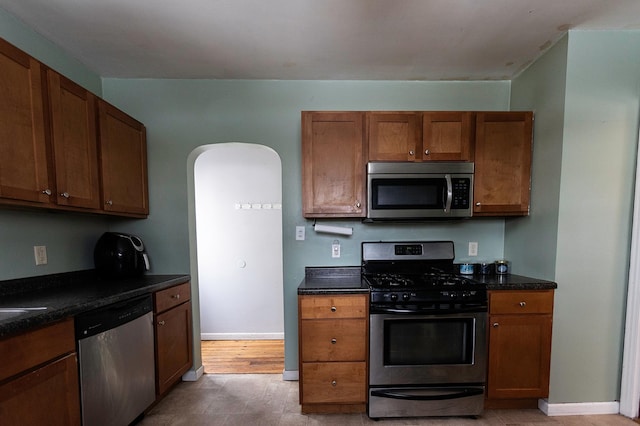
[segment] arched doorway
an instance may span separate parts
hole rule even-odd
[[[201,366],[200,339],[233,340],[284,339],[282,244],[282,178],[280,157],[273,149],[262,145],[242,143],[219,143],[199,147],[189,156],[189,213],[192,281],[193,298],[199,300],[194,306],[194,368]]]

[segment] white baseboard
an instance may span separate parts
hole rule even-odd
[[[547,399],[538,399],[538,408],[548,416],[559,416],[582,415],[619,414],[619,402],[605,402],[565,403],[549,404]]]
[[[297,370],[283,370],[283,380],[288,381],[298,381],[299,379],[299,371]]]
[[[275,333],[201,333],[201,340],[284,340],[284,332],[277,332]]]
[[[192,369],[188,371],[182,376],[182,380],[185,381],[197,381],[204,373],[204,368],[205,367],[201,366],[200,367],[196,369]]]

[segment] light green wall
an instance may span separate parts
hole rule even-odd
[[[557,295],[556,335],[554,341],[563,343],[553,355],[550,400],[555,401],[610,401],[619,399],[622,342],[628,271],[632,204],[638,131],[640,67],[640,32],[577,32],[570,32],[567,65],[567,76],[556,270],[556,278],[563,288]]]
[[[196,147],[210,143],[231,142],[261,143],[272,148],[281,156],[283,171],[283,225],[286,370],[297,370],[297,312],[296,289],[303,277],[305,266],[360,265],[360,241],[386,239],[451,239],[458,243],[458,254],[465,255],[468,241],[479,241],[479,255],[493,260],[503,254],[503,220],[475,220],[449,224],[407,225],[364,225],[358,220],[329,222],[355,227],[352,237],[338,237],[315,234],[311,227],[312,222],[303,219],[301,213],[300,110],[412,110],[507,109],[509,98],[509,82],[436,82],[256,81],[152,80],[105,79],[103,89],[105,97],[147,125],[151,215],[147,221],[130,224],[132,231],[140,232],[149,248],[155,272],[168,273],[189,272],[189,251],[187,215],[187,157]],[[342,258],[332,260],[330,253],[331,241],[338,238],[342,245]],[[295,241],[295,225],[306,225],[307,240],[303,242]]]
[[[532,164],[532,183],[530,216],[523,220],[521,218],[509,219],[505,221],[505,257],[513,261],[513,273],[553,280],[555,276],[555,266],[561,167],[566,65],[567,36],[560,41],[547,53],[512,82],[511,97],[511,110],[534,110],[534,138]]]
[[[619,399],[624,317],[628,270],[633,189],[637,149],[640,90],[640,31],[600,31],[596,32],[573,31],[540,60],[512,83],[512,108],[517,109],[535,108],[537,117],[534,156],[532,215],[531,222],[507,222],[505,226],[505,256],[524,259],[526,255],[518,246],[518,240],[529,241],[528,248],[535,258],[528,261],[523,273],[549,276],[558,282],[555,301],[551,374],[550,403],[614,401]]]

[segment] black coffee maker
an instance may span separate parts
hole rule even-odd
[[[137,277],[143,275],[145,271],[149,271],[149,260],[143,242],[139,237],[129,234],[117,232],[105,232],[97,241],[94,251],[94,259],[95,267],[100,275],[112,278],[120,278]]]

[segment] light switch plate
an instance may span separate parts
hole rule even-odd
[[[477,256],[478,254],[478,242],[469,242],[468,253],[469,256]]]
[[[38,265],[46,265],[47,263],[47,257],[46,246],[34,246],[34,250],[35,264]]]
[[[305,240],[305,227],[303,226],[296,226],[296,240],[301,241]]]

